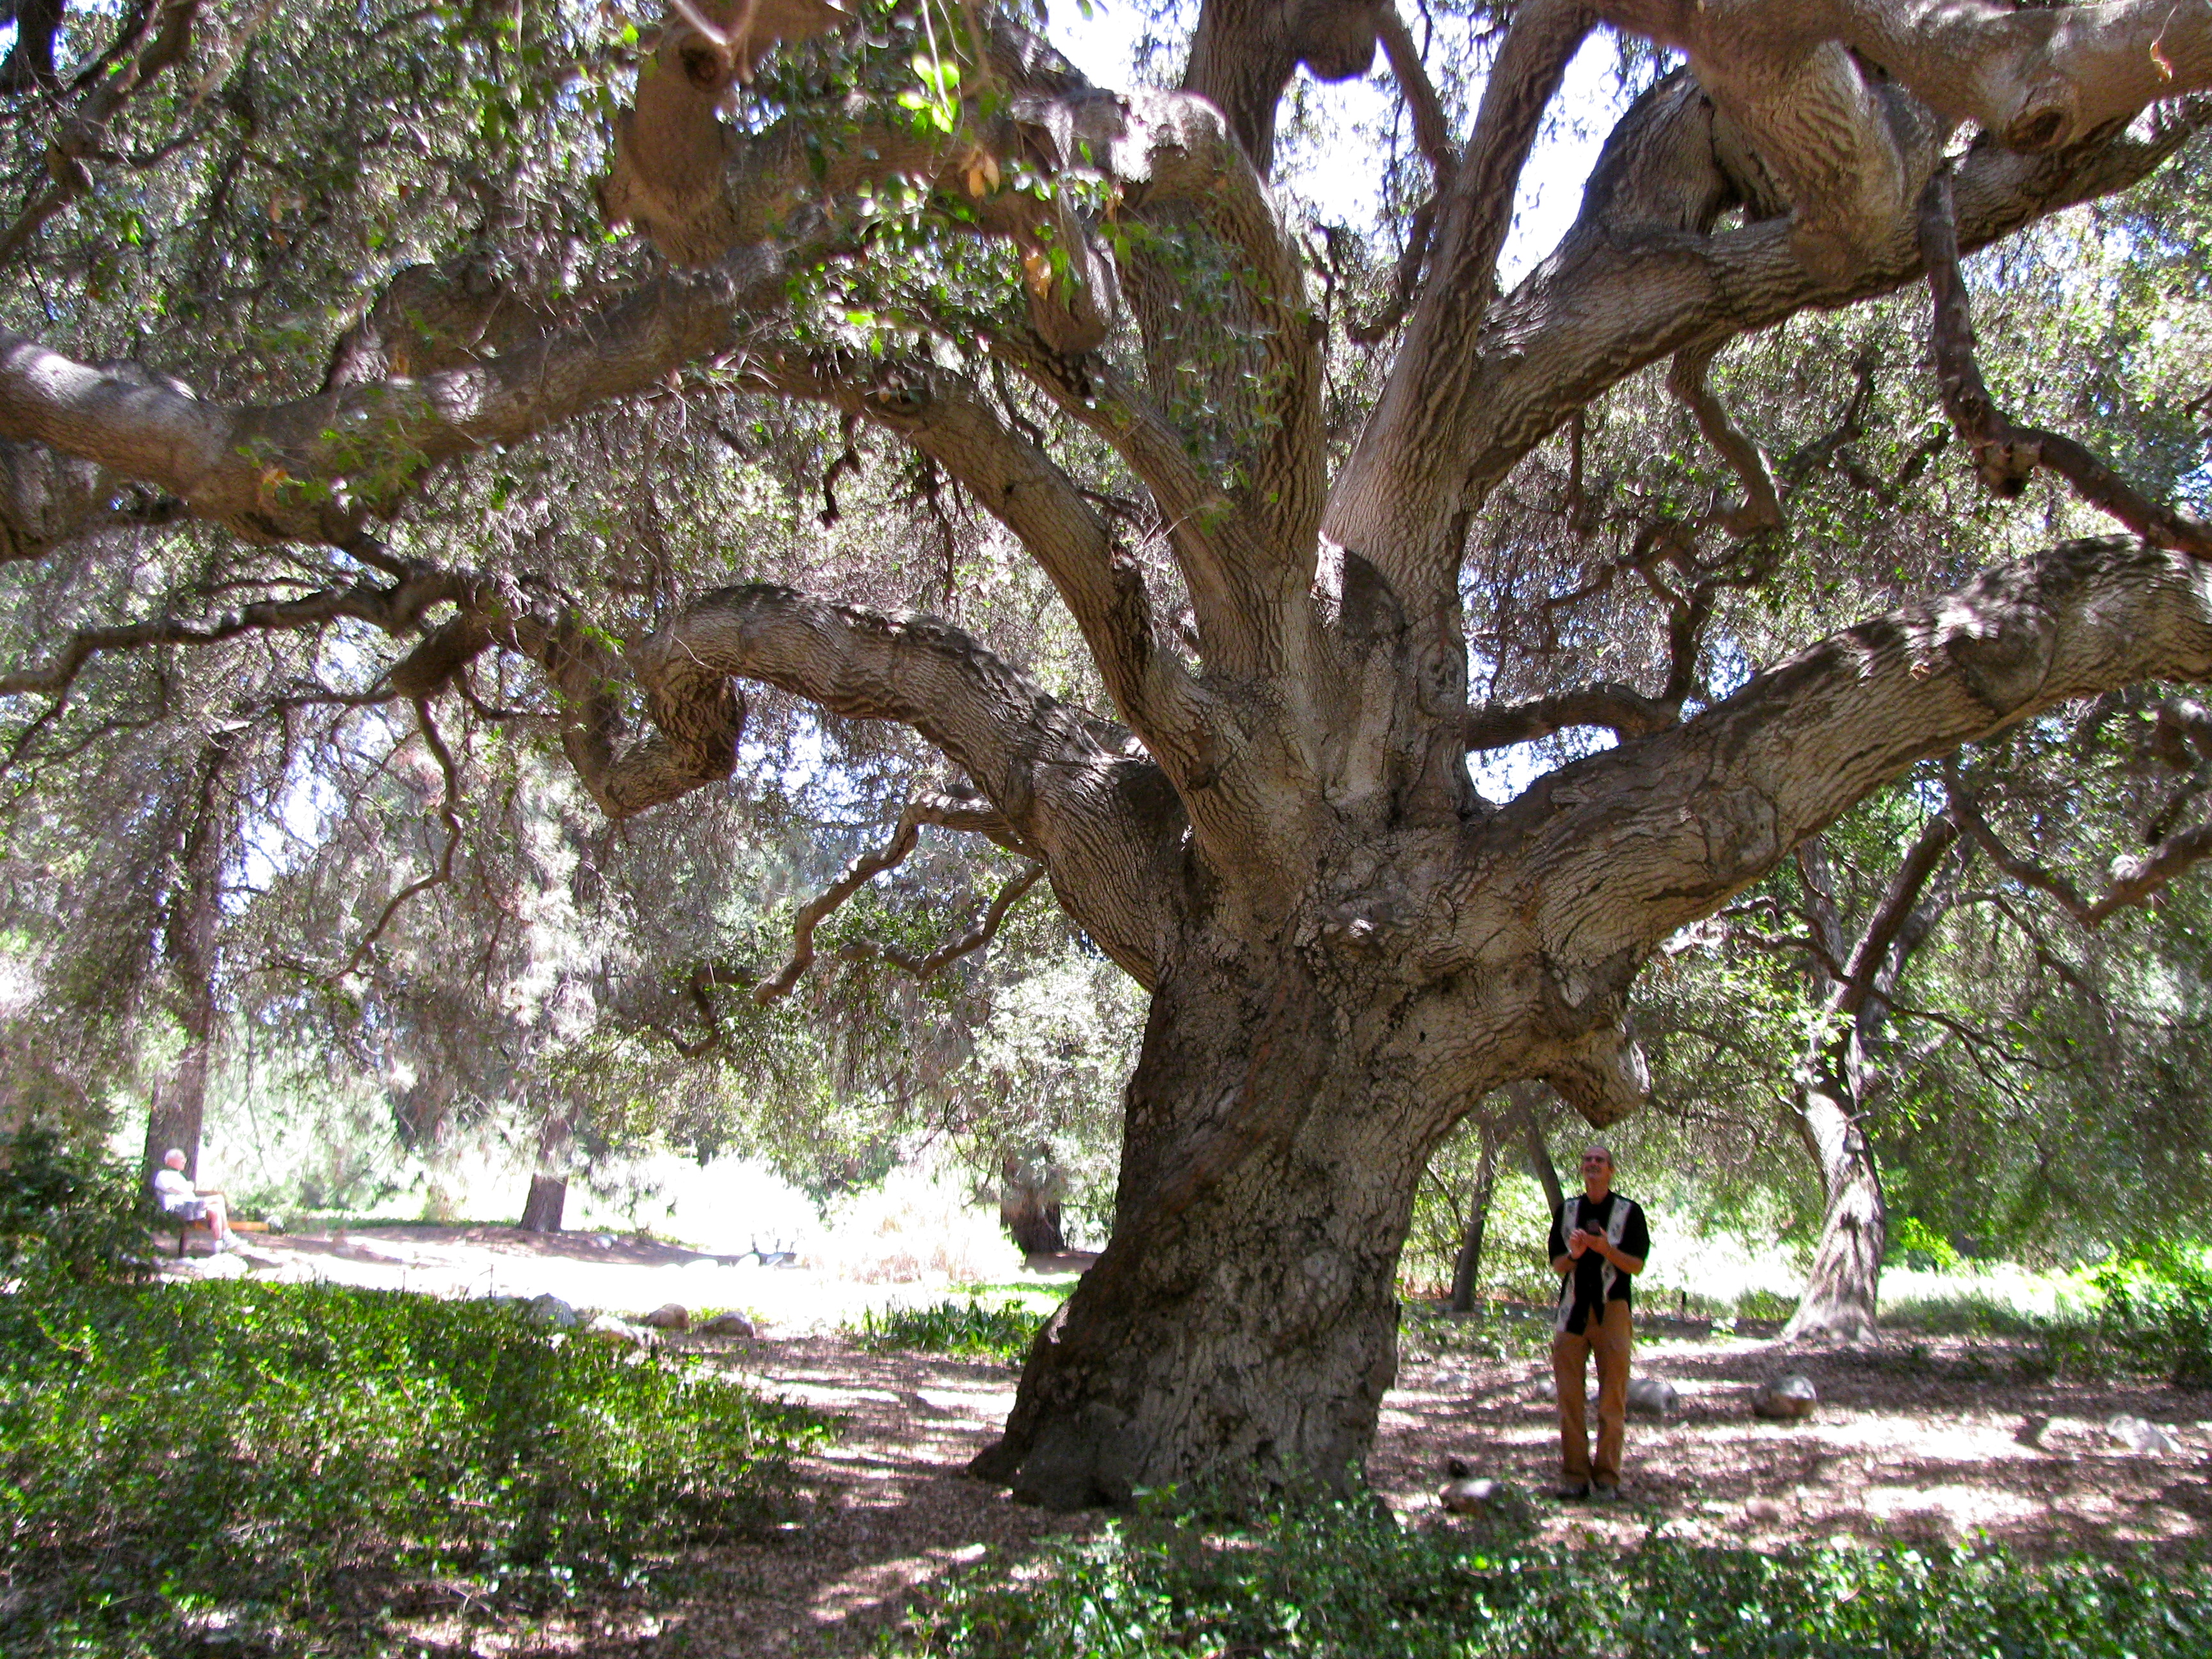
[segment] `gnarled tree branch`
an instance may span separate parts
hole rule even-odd
[[[2107,889],[2094,900],[2087,899],[2068,878],[2011,850],[1989,823],[1976,794],[1964,782],[1954,763],[1946,763],[1945,777],[1952,812],[1999,869],[2021,884],[2046,895],[2082,927],[2094,929],[2116,911],[2142,903],[2187,869],[2212,855],[2212,823],[2195,824],[2167,835],[2145,854],[2114,860]]]
[[[1728,896],[1773,868],[1798,842],[1924,757],[1942,753],[2057,703],[2146,679],[2212,680],[2212,576],[2191,560],[2130,540],[2070,542],[2022,562],[1992,568],[1945,599],[1856,626],[1756,677],[1739,692],[1677,727],[1590,757],[1542,780],[1498,815],[1498,834],[1526,838],[1514,857],[1547,872],[1540,927],[1548,953],[1565,963],[1637,960],[1675,928],[1717,908]]]
[[[2203,558],[2212,558],[2212,527],[2179,507],[2151,500],[2087,447],[2062,434],[2013,422],[1996,407],[1979,372],[1969,297],[1960,267],[1950,176],[1947,169],[1932,177],[1919,202],[1918,237],[1934,305],[1930,345],[1946,410],[1975,457],[1978,473],[1991,491],[2006,497],[2018,495],[2037,467],[2047,468],[2063,477],[2084,498],[2151,542]]]

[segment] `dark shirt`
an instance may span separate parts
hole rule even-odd
[[[1616,1204],[1627,1204],[1630,1209],[1617,1247],[1623,1255],[1640,1260],[1649,1255],[1649,1233],[1641,1207],[1618,1192],[1609,1192],[1606,1199],[1594,1205],[1583,1194],[1571,1200],[1580,1206],[1579,1225],[1607,1231]],[[1596,1308],[1606,1297],[1602,1285],[1606,1260],[1595,1249],[1587,1249],[1573,1265],[1574,1305],[1567,1328],[1578,1334],[1583,1328],[1587,1310]],[[1554,1261],[1567,1254],[1564,1224],[1565,1206],[1553,1214],[1549,1237],[1548,1258]],[[1632,1275],[1617,1271],[1610,1298],[1632,1304]]]

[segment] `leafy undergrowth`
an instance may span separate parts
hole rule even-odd
[[[1447,1353],[1495,1362],[1529,1359],[1548,1352],[1553,1333],[1553,1310],[1522,1304],[1482,1302],[1469,1314],[1457,1315],[1441,1311],[1431,1304],[1404,1304],[1401,1326],[1401,1358],[1414,1364]]]
[[[1694,1547],[1656,1539],[1633,1552],[1541,1549],[1504,1528],[1482,1537],[1441,1528],[1407,1529],[1371,1510],[1334,1505],[1286,1510],[1233,1531],[1191,1516],[1144,1516],[1086,1539],[1062,1540],[1017,1583],[979,1571],[915,1613],[884,1653],[942,1659],[1229,1659],[1229,1656],[1332,1656],[1338,1659],[1521,1659],[1528,1655],[1604,1655],[1607,1658],[1910,1659],[1923,1656],[2002,1656],[2004,1659],[2194,1659],[2212,1650],[2212,1572],[2080,1561],[2029,1566],[2000,1553],[1827,1548],[1777,1555]]]
[[[938,1352],[957,1358],[989,1358],[1018,1365],[1025,1357],[1036,1330],[1048,1315],[1017,1299],[988,1303],[978,1297],[945,1299],[930,1306],[866,1311],[853,1334],[862,1346],[874,1352]]]
[[[615,1343],[548,1334],[510,1307],[331,1286],[212,1284],[186,1286],[110,1285],[0,1297],[0,1651],[133,1656],[197,1650],[293,1655],[404,1650],[395,1619],[495,1619],[555,1609],[574,1598],[649,1595],[680,1582],[686,1551],[774,1526],[793,1492],[792,1459],[824,1436],[821,1418]]]

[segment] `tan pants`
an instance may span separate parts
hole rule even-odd
[[[1629,1306],[1621,1301],[1607,1301],[1601,1319],[1589,1317],[1583,1334],[1558,1334],[1553,1340],[1553,1361],[1561,1422],[1562,1462],[1566,1482],[1619,1485],[1621,1464],[1632,1332]],[[1595,1458],[1590,1452],[1586,1424],[1586,1364],[1594,1352],[1599,1374],[1599,1430]]]

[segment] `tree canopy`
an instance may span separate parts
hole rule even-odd
[[[1597,1125],[1647,1097],[1631,988],[1656,951],[1794,868],[1851,1054],[1808,1045],[1807,1076],[1861,1065],[1912,907],[1964,850],[2086,924],[2153,894],[2203,854],[2202,709],[2162,688],[2212,676],[2193,336],[2203,243],[2191,148],[2212,72],[2212,15],[2201,5],[1748,0],[1397,10],[1363,0],[1214,0],[1158,20],[1162,87],[1095,88],[1022,5],[686,0],[661,18],[579,7],[141,3],[17,25],[5,157],[25,204],[0,236],[5,769],[21,846],[52,849],[13,883],[23,927],[62,915],[128,945],[58,952],[82,1008],[171,1000],[181,1054],[166,1097],[191,1113],[222,1000],[377,1049],[435,1032],[425,1099],[605,1069],[600,1008],[681,1056],[730,1041],[740,1006],[789,994],[833,908],[902,860],[962,890],[965,912],[848,941],[886,972],[933,973],[1047,883],[1068,928],[1150,994],[1106,1255],[1031,1353],[1006,1437],[977,1467],[1042,1503],[1124,1502],[1139,1486],[1347,1478],[1394,1368],[1393,1275],[1425,1160],[1491,1089],[1540,1078]],[[1598,28],[1616,31],[1627,101],[1561,242],[1506,292],[1498,276],[1518,180],[1570,61]],[[1372,226],[1317,224],[1271,182],[1292,82],[1364,76],[1382,57],[1394,96]],[[852,796],[826,813],[889,833],[805,905],[787,964],[763,960],[761,834],[791,788],[826,775]],[[1909,882],[1854,941],[1814,837],[1900,780]],[[2165,757],[2100,799],[2142,846],[2107,873],[2033,799],[2117,770],[2135,750]],[[1512,750],[1541,773],[1507,800],[1480,790],[1468,759]],[[226,982],[216,937],[249,896],[264,931]]]

